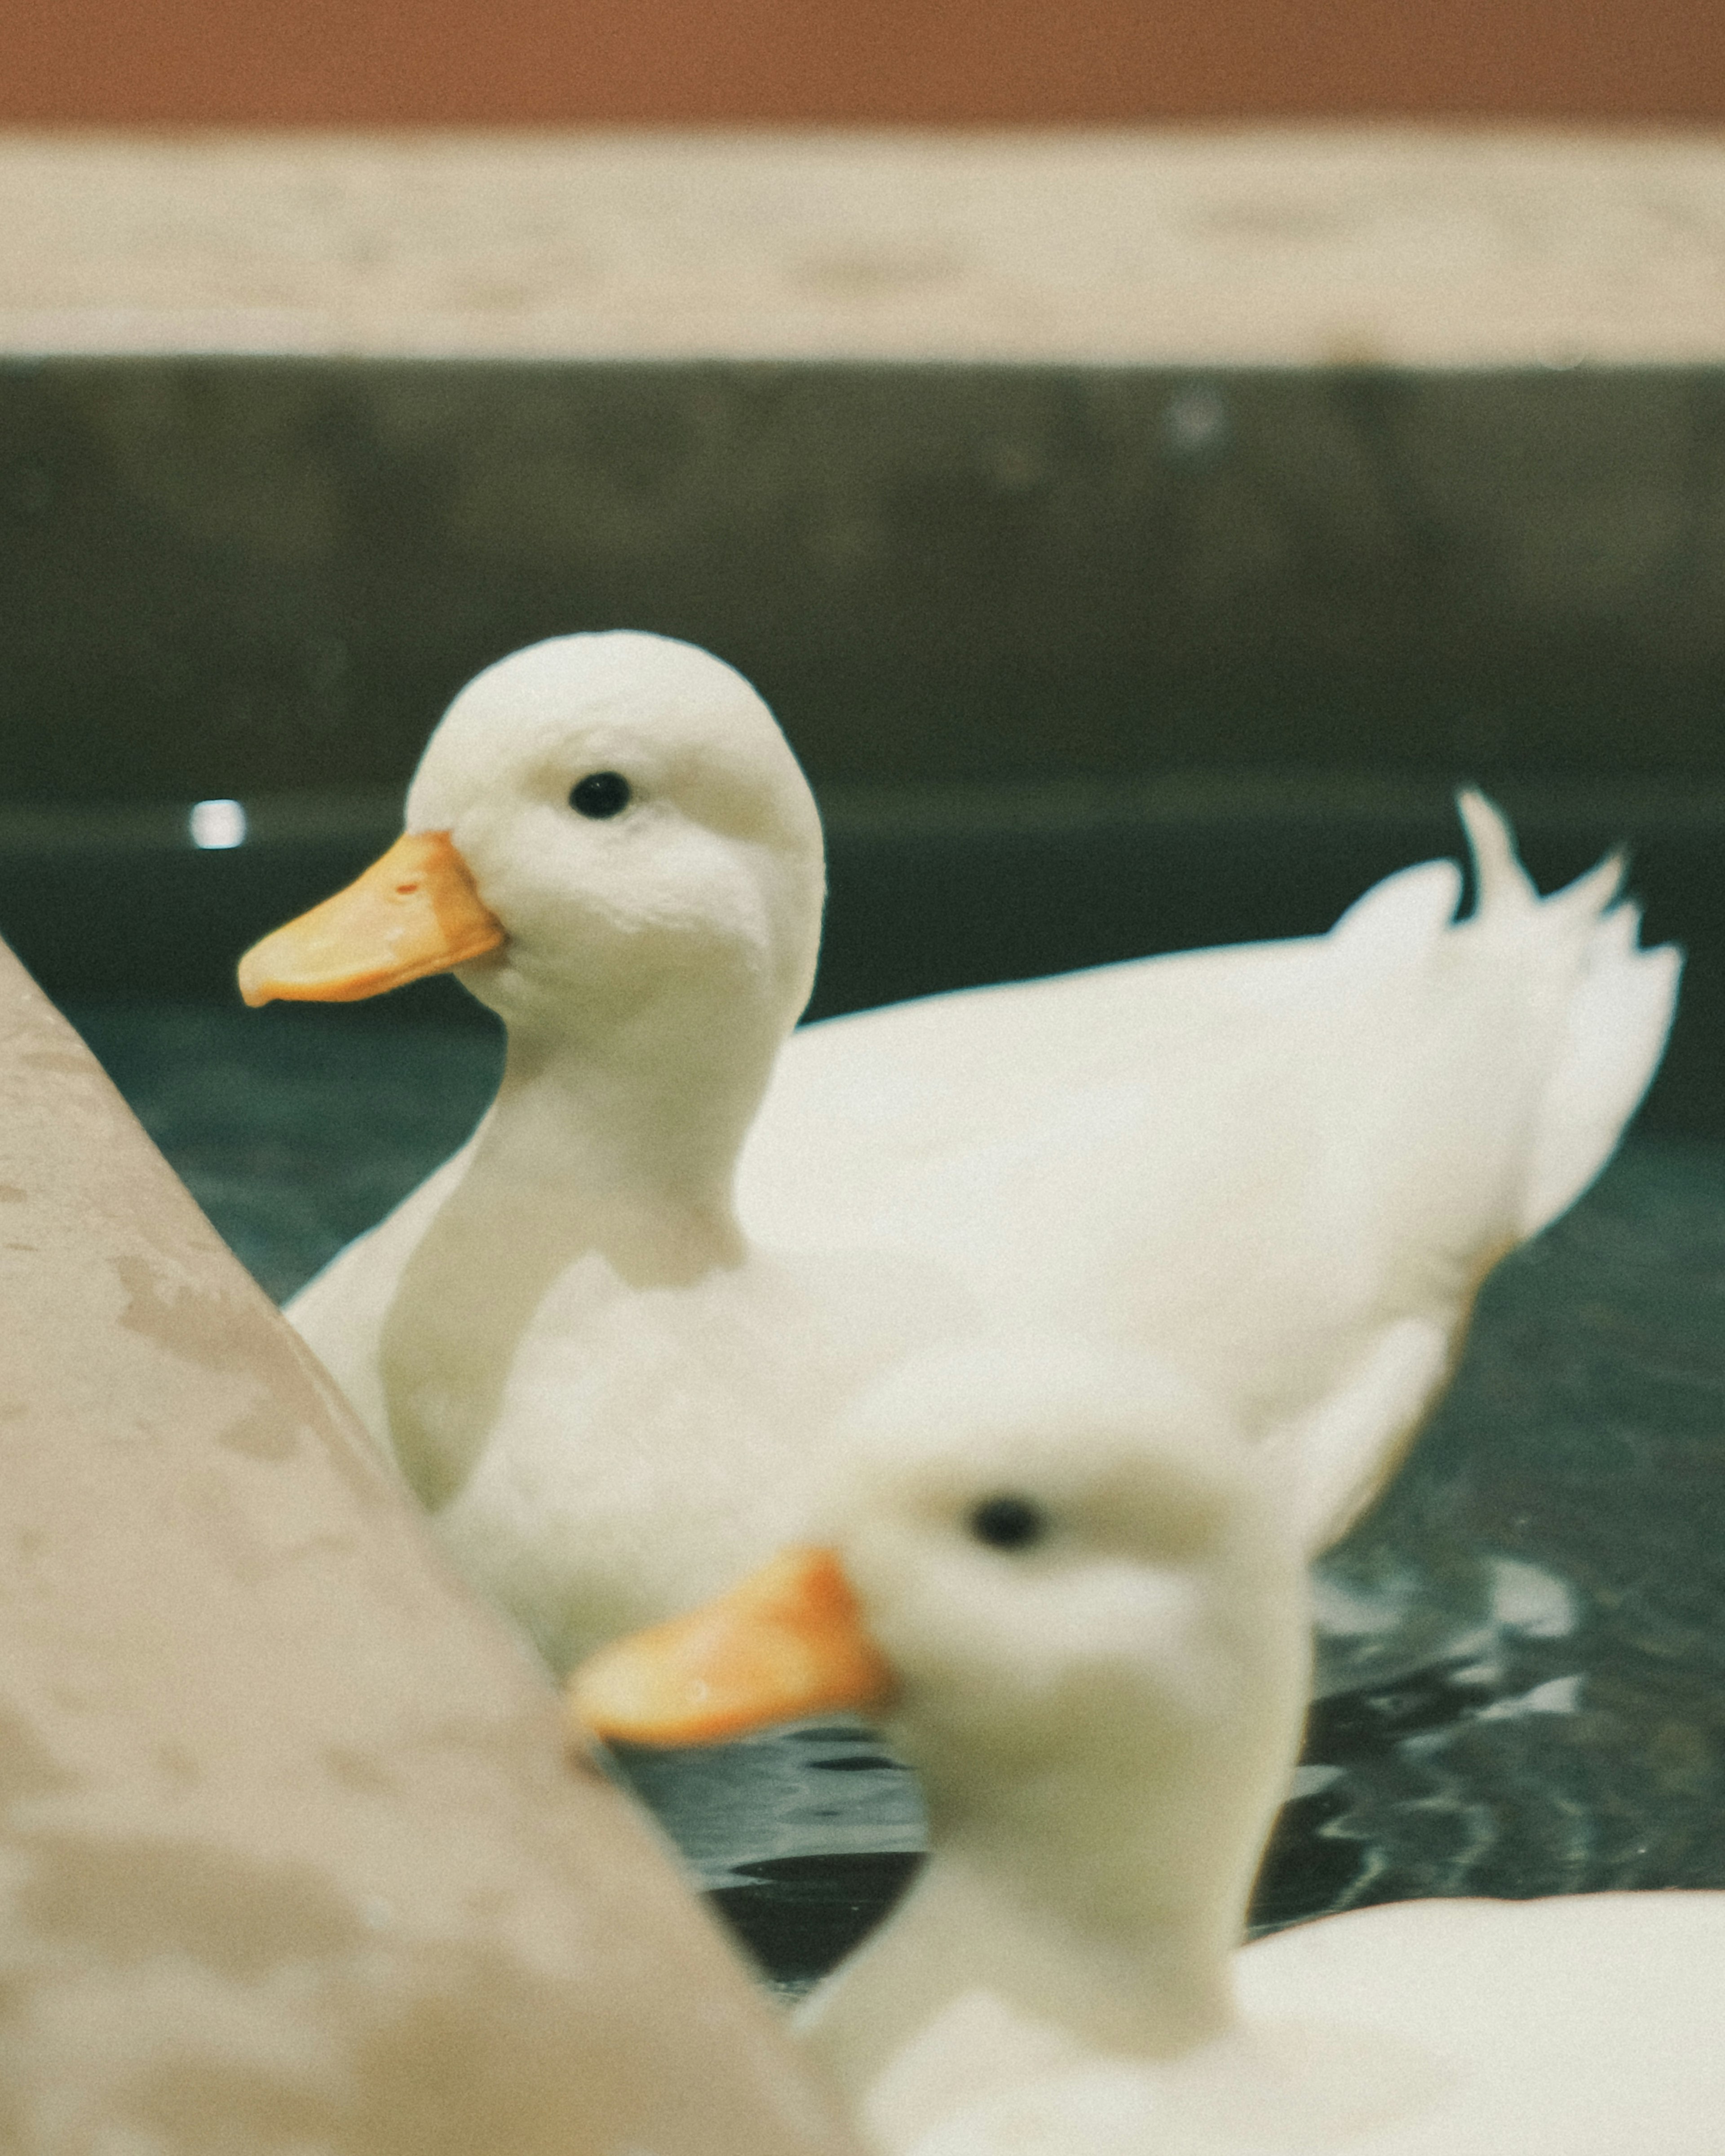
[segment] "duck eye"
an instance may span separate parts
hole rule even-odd
[[[1020,1496],[1004,1494],[980,1502],[968,1515],[968,1526],[974,1538],[993,1548],[1015,1550],[1033,1545],[1045,1537],[1050,1524],[1045,1513],[1034,1502]]]
[[[595,820],[613,819],[628,805],[633,795],[629,783],[621,773],[613,771],[599,771],[588,774],[572,787],[568,803],[581,816]]]

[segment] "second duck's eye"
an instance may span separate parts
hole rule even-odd
[[[967,1524],[973,1537],[989,1547],[1006,1550],[1016,1550],[1029,1547],[1045,1538],[1051,1523],[1043,1509],[1029,1498],[1012,1494],[1001,1494],[980,1502],[968,1514]]]
[[[616,816],[629,803],[633,791],[627,778],[615,771],[598,771],[588,774],[572,786],[569,797],[570,806],[583,817],[592,819],[606,819]]]

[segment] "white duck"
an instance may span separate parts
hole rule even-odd
[[[1483,897],[1475,916],[1455,925],[1460,871],[1435,861],[1380,884],[1326,937],[1158,959],[865,1014],[788,1035],[814,978],[824,881],[819,823],[804,780],[767,708],[732,669],[682,643],[619,632],[552,639],[501,661],[463,690],[432,738],[408,797],[408,834],[360,882],[249,952],[240,975],[246,998],[353,998],[447,968],[507,1023],[508,1061],[496,1102],[467,1147],[305,1290],[288,1313],[395,1456],[469,1576],[521,1620],[554,1665],[717,1586],[796,1531],[834,1413],[886,1363],[962,1333],[1077,1324],[1160,1350],[1219,1394],[1274,1456],[1314,1548],[1346,1525],[1439,1391],[1478,1281],[1498,1255],[1567,1206],[1604,1163],[1659,1057],[1676,988],[1676,953],[1641,952],[1611,864],[1541,903],[1484,802],[1463,801]]]
[[[1252,1876],[1296,1756],[1308,1671],[1304,1549],[1228,1417],[1165,1365],[1113,1348],[988,1342],[901,1367],[850,1418],[830,1546],[790,1553],[716,1604],[600,1652],[571,1686],[576,1715],[599,1735],[685,1744],[835,1707],[884,1709],[891,1738],[922,1774],[931,1823],[931,1858],[898,1910],[801,2010],[800,2027],[881,2149],[927,2156],[1225,2156],[1332,2150],[1367,2156],[1714,2156],[1725,2119],[1725,1893],[1609,1894],[1538,1902],[1427,1902],[1343,1914],[1240,1949]]]

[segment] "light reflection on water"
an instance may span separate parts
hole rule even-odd
[[[914,1775],[886,1752],[876,1732],[864,1722],[829,1717],[714,1747],[659,1750],[643,1747],[620,1748],[615,1756],[619,1774],[651,1808],[703,1888],[747,1885],[737,1866],[770,1859],[869,1852],[916,1853],[926,1847],[926,1821]]]

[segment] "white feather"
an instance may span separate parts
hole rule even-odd
[[[1597,1171],[1656,1064],[1676,973],[1673,954],[1641,954],[1599,878],[1537,901],[1494,810],[1464,798],[1483,903],[1456,923],[1455,865],[1435,861],[1386,879],[1322,937],[1176,956],[867,1012],[784,1037],[809,988],[822,903],[820,832],[806,785],[764,706],[729,667],[669,639],[620,634],[556,639],[500,663],[464,691],[429,746],[409,799],[414,829],[445,829],[509,941],[460,976],[505,1015],[511,1043],[504,1091],[473,1143],[303,1292],[289,1312],[427,1502],[457,1563],[523,1624],[554,1664],[718,1584],[794,1527],[836,1414],[880,1368],[942,1338],[1083,1327],[1156,1352],[1222,1399],[1251,1439],[1278,1435],[1278,1472],[1296,1480],[1303,1430],[1312,1484],[1297,1500],[1316,1544],[1350,1520],[1430,1404],[1482,1273]],[[570,785],[594,767],[624,773],[634,791],[628,813],[595,826],[570,812]]]
[[[821,1530],[857,1595],[860,1625],[897,1680],[888,1730],[926,1779],[932,1831],[929,1861],[896,1911],[800,2010],[798,2027],[883,2156],[1713,2156],[1725,2112],[1725,1893],[1615,1893],[1532,1902],[1421,1902],[1345,1913],[1239,1948],[1252,1876],[1299,1748],[1307,1620],[1297,1524],[1214,1408],[1153,1365],[1067,1337],[994,1344],[905,1366],[857,1409],[845,1435],[852,1466]],[[1034,1511],[1040,1537],[1010,1549],[980,1546],[972,1527],[980,1500],[1004,1490]],[[1357,1383],[1399,1414],[1397,1369],[1418,1367],[1419,1342],[1387,1339]]]

